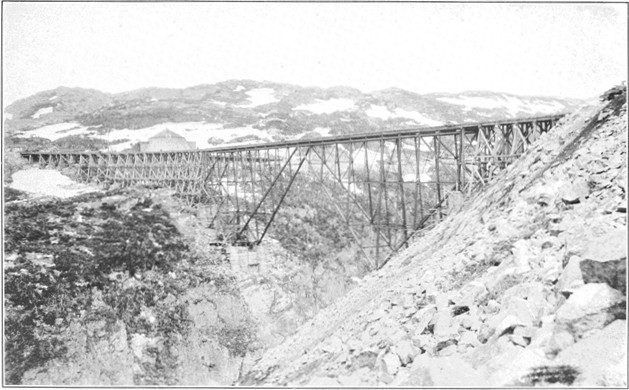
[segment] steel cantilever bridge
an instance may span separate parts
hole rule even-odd
[[[469,191],[485,183],[491,176],[524,153],[529,145],[554,126],[563,115],[549,116],[367,133],[251,145],[235,146],[191,151],[107,153],[100,152],[68,153],[22,153],[23,157],[43,168],[76,169],[77,179],[87,182],[152,185],[172,188],[189,202],[207,204],[212,216],[211,226],[217,229],[219,239],[236,244],[257,245],[262,241],[297,178],[318,186],[340,215],[364,254],[374,267],[379,267],[390,254],[406,244],[414,232],[440,219],[445,211],[445,202],[451,191]]]

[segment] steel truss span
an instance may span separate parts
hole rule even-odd
[[[499,121],[348,135],[315,139],[176,152],[130,153],[21,153],[23,157],[43,168],[73,169],[79,181],[128,185],[148,185],[171,188],[188,202],[207,204],[211,214],[211,225],[218,233],[216,239],[238,245],[258,245],[267,234],[280,208],[296,183],[319,187],[339,214],[367,260],[375,268],[382,266],[393,252],[406,245],[411,235],[420,229],[435,223],[447,213],[446,201],[452,191],[470,191],[483,185],[500,170],[523,154],[531,143],[550,130],[563,115],[550,116]]]

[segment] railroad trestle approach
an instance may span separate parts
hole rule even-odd
[[[187,151],[141,153],[137,152],[119,153],[92,152],[78,153],[22,153],[23,157],[43,168],[74,169],[79,181],[128,185],[148,185],[172,188],[180,196],[192,203],[205,203],[211,211],[211,227],[217,230],[217,240],[243,245],[258,245],[269,231],[276,215],[297,181],[318,186],[339,214],[372,267],[379,268],[393,252],[406,245],[413,233],[440,220],[447,211],[445,204],[452,191],[470,191],[482,185],[500,170],[523,154],[531,143],[550,130],[563,115],[550,116],[477,123],[470,123],[318,138],[312,139]]]

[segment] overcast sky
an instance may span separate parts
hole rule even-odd
[[[342,4],[262,3],[3,3],[3,105],[36,92],[61,86],[75,86],[117,92],[150,86],[183,87],[232,79],[265,80],[324,87],[346,85],[369,91],[391,87],[398,87],[420,93],[489,90],[529,95],[549,95],[569,97],[592,97],[627,78],[627,6],[623,4],[504,4],[348,3]]]

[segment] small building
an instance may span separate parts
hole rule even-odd
[[[141,142],[136,145],[138,151],[141,152],[177,151],[190,150],[196,149],[196,143],[187,141],[184,137],[170,130],[165,129],[147,140],[146,142]]]

